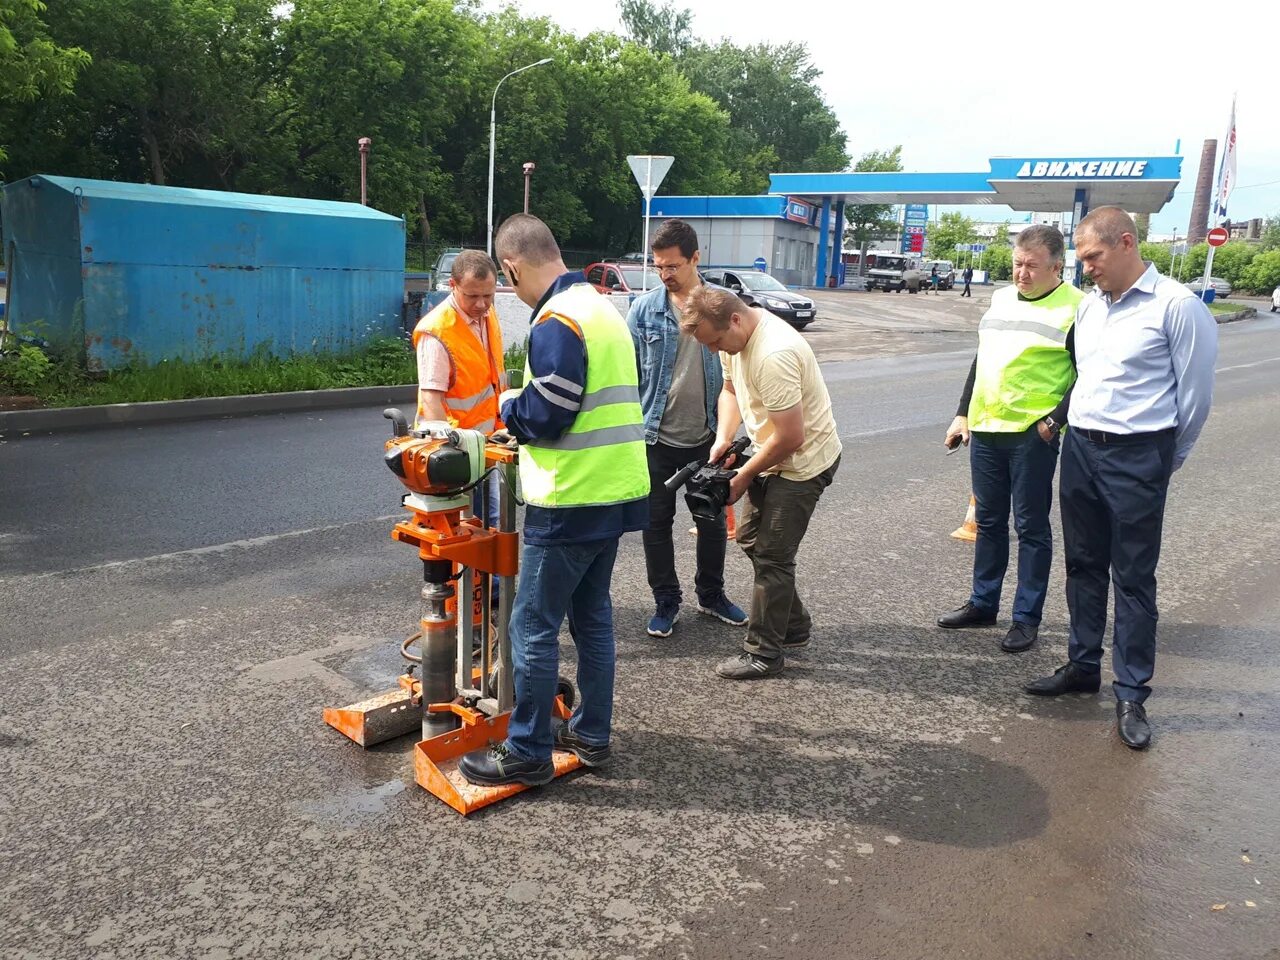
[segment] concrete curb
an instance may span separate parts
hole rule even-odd
[[[270,413],[307,411],[373,405],[403,405],[415,402],[416,386],[406,385],[335,389],[107,405],[0,412],[0,433],[58,432],[121,425],[136,425]]]
[[[1218,324],[1223,324],[1251,318],[1258,316],[1256,308],[1249,307],[1236,312],[1227,314],[1215,315],[1215,319]]]

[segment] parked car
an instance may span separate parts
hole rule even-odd
[[[1280,311],[1280,285],[1273,292],[1271,296],[1271,312],[1276,312]]]
[[[432,285],[436,291],[446,291],[450,289],[449,284],[453,261],[464,248],[448,248],[440,254],[432,270]]]
[[[798,330],[802,330],[817,317],[813,300],[795,293],[769,274],[754,270],[733,270],[714,268],[702,273],[706,282],[722,286],[734,291],[749,305],[763,308],[785,320]]]
[[[944,260],[923,261],[920,267],[923,280],[927,284],[931,276],[933,267],[937,266],[939,281],[939,290],[950,290],[954,285],[956,275],[953,262]]]
[[[602,293],[644,293],[644,270],[643,263],[639,264],[619,262],[599,262],[588,265],[585,269],[586,279]],[[649,290],[659,283],[656,272],[650,268],[648,272]]]
[[[468,248],[449,248],[440,254],[431,272],[432,286],[436,291],[449,291],[453,263],[459,253]],[[502,270],[498,269],[496,278],[498,290],[508,292],[513,289]]]
[[[1214,291],[1215,299],[1224,299],[1230,297],[1233,289],[1230,283],[1223,279],[1210,276],[1210,286]],[[1192,293],[1201,294],[1203,287],[1203,277],[1199,277],[1185,284]]]

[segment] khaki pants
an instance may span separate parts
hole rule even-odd
[[[801,541],[822,493],[832,481],[839,464],[838,457],[836,462],[815,477],[804,481],[792,481],[776,475],[756,477],[747,490],[747,509],[737,528],[737,542],[752,563],[755,573],[748,629],[744,647],[747,652],[765,659],[782,657],[786,644],[802,643],[809,638],[811,618],[798,595],[795,585],[796,558]]]

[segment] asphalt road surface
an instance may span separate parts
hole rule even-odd
[[[1065,660],[1066,616],[1059,556],[1039,644],[1021,657],[998,651],[1003,628],[944,633],[933,618],[966,599],[972,548],[947,536],[962,520],[969,490],[965,453],[945,457],[941,446],[970,358],[980,303],[856,294],[805,332],[819,346],[846,448],[842,466],[815,517],[800,557],[800,585],[815,617],[815,643],[777,679],[737,685],[714,677],[712,664],[733,651],[741,633],[686,609],[670,640],[643,634],[651,608],[638,536],[625,538],[613,584],[619,653],[613,769],[572,775],[463,819],[413,783],[409,738],[364,752],[323,725],[319,712],[389,686],[399,667],[395,645],[416,626],[421,569],[412,551],[388,539],[401,488],[378,460],[387,425],[373,408],[0,440],[0,956],[17,958],[442,957],[493,958],[1280,958],[1280,697],[1280,451],[1280,324],[1270,317],[1222,327],[1216,407],[1194,454],[1172,483],[1160,571],[1160,650],[1152,700],[1153,749],[1136,755],[1116,740],[1110,692],[1044,703],[1021,695],[1020,684]],[[749,565],[731,546],[726,580],[739,603],[748,599]],[[692,603],[692,542],[681,536],[679,560]]]

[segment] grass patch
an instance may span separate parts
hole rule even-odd
[[[246,360],[218,357],[195,361],[170,360],[152,364],[138,364],[102,375],[91,375],[69,360],[27,356],[0,364],[0,394],[34,395],[44,407],[85,406],[373,386],[409,385],[417,382],[416,358],[409,340],[396,337],[376,337],[357,350],[341,354],[317,354],[278,358],[262,353]],[[526,346],[521,342],[506,351],[505,367],[523,369]],[[34,348],[24,348],[25,354],[40,353]]]
[[[1248,308],[1251,304],[1234,303],[1229,301],[1215,301],[1207,305],[1213,315],[1218,315],[1235,313]]]

